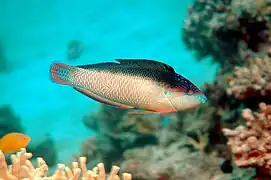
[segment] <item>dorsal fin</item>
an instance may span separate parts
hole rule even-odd
[[[82,65],[75,66],[77,67],[85,69],[93,69],[91,68],[97,69],[101,69],[111,67],[120,67],[118,66],[125,67],[141,68],[148,69],[157,70],[166,72],[175,73],[175,72],[174,68],[169,65],[154,60],[142,59],[116,59],[117,62],[119,62],[120,63],[113,62],[107,62],[94,64]]]
[[[122,65],[126,65],[135,67],[146,68],[154,69],[163,71],[175,73],[175,72],[174,68],[169,65],[154,60],[142,59],[115,59]]]
[[[119,63],[111,62],[105,62],[103,63],[92,64],[82,65],[75,66],[77,67],[85,69],[90,69],[94,68],[98,69],[106,67],[112,67],[121,65]]]

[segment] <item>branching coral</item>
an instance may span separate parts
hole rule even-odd
[[[133,179],[140,180],[156,180],[160,179],[167,180],[173,180],[180,179],[182,180],[199,179],[203,180],[218,179],[219,175],[221,178],[223,175],[219,168],[219,158],[211,157],[200,151],[195,152],[191,152],[188,147],[185,146],[185,143],[181,138],[179,142],[173,143],[166,147],[160,146],[147,146],[143,148],[137,148],[126,151],[124,155],[126,160],[121,164],[121,169],[133,174]]]
[[[229,138],[228,143],[234,155],[234,161],[236,165],[243,168],[252,167],[258,169],[262,173],[271,175],[271,105],[267,105],[263,103],[259,104],[260,109],[258,113],[253,114],[251,110],[247,109],[243,110],[242,115],[246,122],[247,127],[241,126],[238,127],[234,130],[227,129],[223,129],[224,134]]]
[[[69,180],[80,180],[78,179],[87,180],[106,180],[104,179],[113,180],[118,180],[121,178],[117,175],[120,167],[113,166],[110,174],[106,179],[106,175],[103,163],[99,163],[96,167],[89,171],[86,166],[86,157],[80,157],[80,162],[73,162],[71,169],[63,164],[58,164],[58,167],[56,171],[52,176],[48,176],[48,167],[45,161],[41,158],[37,158],[38,167],[36,169],[33,165],[30,160],[32,156],[32,153],[27,153],[25,149],[23,149],[16,155],[11,155],[12,161],[12,165],[8,166],[5,160],[4,154],[0,151],[0,179],[3,180]],[[131,174],[127,173],[123,173],[123,180],[131,180],[132,178]],[[79,166],[80,163],[80,168]]]
[[[246,67],[237,67],[236,66],[235,71],[232,75],[228,77],[229,81],[228,80],[229,87],[226,92],[230,95],[232,95],[236,98],[242,100],[253,97],[259,98],[261,96],[266,98],[266,101],[271,94],[271,59],[267,57],[263,58],[256,57],[252,58],[252,56],[249,60],[249,65]]]

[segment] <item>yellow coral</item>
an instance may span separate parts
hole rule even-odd
[[[6,162],[4,154],[0,150],[0,180],[80,180],[78,179],[85,180],[120,180],[120,177],[117,175],[119,170],[119,166],[112,166],[111,172],[107,179],[103,163],[99,163],[96,167],[91,170],[88,170],[86,164],[86,157],[80,157],[80,162],[73,162],[72,165],[72,169],[71,169],[63,164],[58,164],[58,168],[52,176],[48,176],[48,167],[45,161],[41,158],[37,158],[37,162],[38,166],[36,169],[30,160],[33,154],[26,152],[26,149],[20,149],[22,150],[15,155],[11,155],[12,165],[8,166]],[[127,173],[122,173],[123,180],[132,180],[131,174]]]

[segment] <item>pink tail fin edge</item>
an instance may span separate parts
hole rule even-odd
[[[66,64],[60,63],[53,63],[50,69],[51,77],[52,81],[57,83],[59,84],[68,85],[72,84],[70,82],[70,77],[71,71],[73,67]]]

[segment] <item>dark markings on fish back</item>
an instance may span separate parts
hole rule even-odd
[[[108,62],[104,63],[93,64],[85,65],[81,65],[75,66],[83,69],[91,69],[89,70],[93,69],[91,70],[101,71],[114,68],[115,67],[119,67],[119,64],[112,62]]]
[[[116,59],[120,64],[121,65],[133,67],[144,68],[154,69],[164,71],[175,73],[175,72],[174,68],[169,65],[154,60],[144,59]]]
[[[139,72],[137,68],[125,68],[121,73],[130,75],[135,76],[145,77],[150,79],[160,84],[166,88],[180,88],[178,87],[184,88],[188,93],[188,91],[192,91],[193,93],[201,91],[193,84],[193,83],[181,75],[180,74],[162,71],[146,69],[141,69]]]
[[[158,83],[166,88],[177,88],[181,87],[185,89],[188,92],[190,89],[192,92],[196,92],[200,91],[193,83],[184,77],[179,74],[162,71],[146,69],[131,68],[115,67],[117,68],[100,69],[100,71],[107,72],[114,74],[120,74],[125,75],[138,77],[142,77],[153,81]],[[98,69],[93,69],[96,70]]]
[[[169,65],[154,60],[142,59],[116,59],[117,62],[120,62],[118,63],[114,62],[96,63],[98,64],[80,65],[76,67],[87,69],[92,69],[101,70],[115,68],[121,67],[126,68],[130,67],[131,68],[149,69],[168,72],[175,73],[175,72],[174,68]]]

